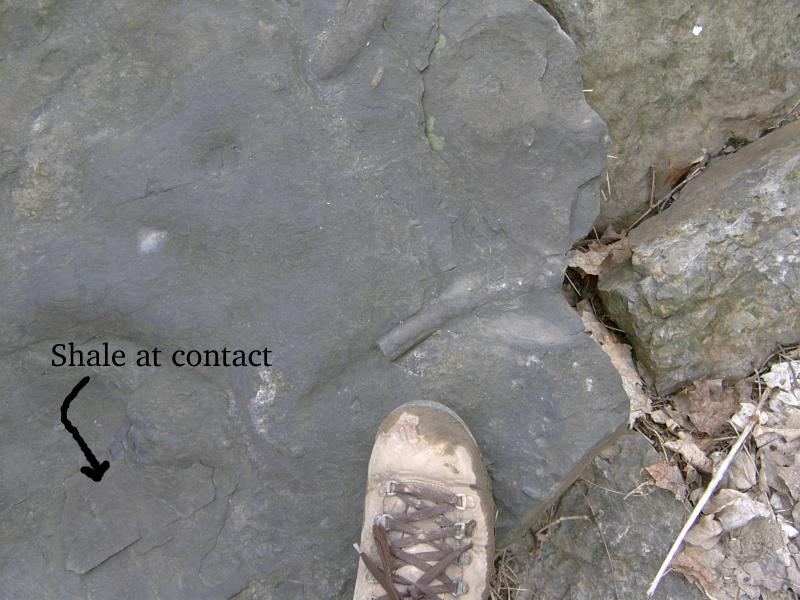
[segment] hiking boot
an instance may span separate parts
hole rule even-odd
[[[385,418],[378,431],[369,463],[364,520],[360,545],[354,545],[360,556],[354,600],[398,600],[402,598],[440,600],[457,596],[465,600],[484,600],[488,595],[494,548],[494,508],[488,475],[475,440],[461,419],[447,407],[435,402],[413,402],[400,406]]]

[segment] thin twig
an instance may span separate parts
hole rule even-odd
[[[653,204],[655,189],[655,169],[651,164],[651,186],[649,206],[651,209],[655,206]]]
[[[664,457],[664,462],[669,462],[669,457],[666,450],[664,446],[664,441],[662,437],[656,428],[651,425],[645,420],[641,420],[636,424],[642,426],[646,426],[658,440],[662,453]],[[650,442],[650,439],[645,433],[638,429],[634,429],[641,435]]]
[[[622,333],[626,333],[625,331],[617,327],[610,325],[606,322],[605,321],[601,321],[602,323],[607,329]]]
[[[663,206],[673,195],[679,191],[691,181],[705,169],[708,163],[708,159],[706,157],[697,168],[684,179],[676,185],[653,206],[652,206],[646,211],[630,226],[625,230],[624,235],[626,235],[647,217],[656,209],[660,211]]]
[[[591,521],[590,517],[586,515],[575,515],[573,516],[565,516],[559,517],[538,530],[535,534],[537,536],[545,532],[554,526],[562,522],[569,521],[578,520],[582,520]]]
[[[643,496],[648,495],[641,490],[648,487],[652,485],[652,481],[643,481],[634,488],[623,497],[623,500],[627,500],[630,496]]]
[[[624,496],[624,492],[619,491],[604,487],[589,480],[585,479],[581,479],[577,480],[580,481],[600,489],[617,495]]]
[[[490,596],[491,600],[511,600],[521,592],[528,591],[527,589],[520,587],[520,577],[514,569],[513,565],[516,561],[516,557],[506,548],[496,562],[495,567],[495,573],[491,583]]]
[[[566,278],[571,285],[575,292],[578,294],[579,298],[583,298],[583,296],[576,286],[573,282],[568,273],[565,270],[565,274]]]
[[[760,412],[767,395],[762,395],[757,408],[740,434],[736,442],[732,447],[712,479],[675,540],[660,568],[647,591],[648,596],[652,597],[688,532],[723,478],[733,460],[760,419]]]

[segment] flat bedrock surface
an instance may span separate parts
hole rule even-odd
[[[387,411],[410,399],[432,399],[452,405],[472,428],[490,464],[504,532],[564,486],[591,449],[626,420],[627,404],[617,374],[560,295],[566,249],[589,230],[597,213],[595,181],[605,162],[605,126],[584,101],[575,46],[543,9],[525,0],[442,2],[171,2],[117,2],[11,2],[0,16],[0,277],[0,336],[3,342],[0,384],[0,590],[17,600],[59,598],[227,598],[248,587],[284,600],[346,598],[354,577],[366,466],[375,429]],[[71,341],[96,348],[105,340],[132,356],[139,349],[272,348],[272,368],[50,368],[51,344]],[[59,407],[66,393],[87,373],[93,378],[70,408],[70,418],[109,471],[97,485],[78,472],[83,456],[59,422]]]

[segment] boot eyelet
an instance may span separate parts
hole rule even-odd
[[[457,581],[457,591],[452,592],[452,596],[456,597],[464,595],[469,592],[469,587],[467,583],[462,581]]]
[[[395,488],[399,482],[395,481],[388,481],[384,486],[380,493],[381,496],[392,496],[396,495]]]
[[[460,540],[464,538],[466,533],[466,522],[458,522],[454,524],[455,531],[454,536],[455,540]]]
[[[467,498],[468,498],[466,494],[457,494],[459,501],[455,506],[456,510],[466,510],[467,506]]]
[[[386,530],[389,530],[388,523],[391,518],[392,518],[392,514],[385,513],[384,514],[376,516],[374,520],[374,524],[379,526]]]

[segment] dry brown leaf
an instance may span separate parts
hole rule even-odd
[[[781,466],[779,465],[774,468],[776,472],[786,485],[795,501],[800,501],[800,462],[798,462],[798,455],[794,455],[794,462],[789,466]]]
[[[669,169],[669,183],[671,188],[673,188],[683,180],[696,168],[705,160],[705,155],[702,155],[692,161],[686,165],[682,166],[673,166],[670,162]]]
[[[748,400],[751,395],[752,384],[746,381],[741,381],[733,388],[724,386],[722,379],[694,381],[692,388],[684,390],[675,396],[674,402],[676,409],[685,414],[698,430],[709,435],[716,435],[735,412],[741,400]]]
[[[761,562],[752,561],[744,564],[736,572],[737,582],[741,590],[748,593],[749,596],[755,598],[763,597],[762,589],[768,590],[774,593],[780,592],[783,587],[786,573],[785,567],[776,563],[771,560],[766,560]]]
[[[736,412],[731,419],[732,423],[739,429],[745,428],[750,419],[755,413],[757,409],[757,406],[751,402],[742,402]]]
[[[713,515],[705,515],[692,527],[685,537],[685,541],[690,544],[708,550],[714,547],[718,543],[723,530],[722,525],[715,519]]]
[[[718,491],[705,506],[704,515],[688,533],[683,553],[676,558],[673,568],[700,586],[710,598],[786,598],[800,591],[800,551],[798,547],[800,515],[800,393],[797,377],[800,373],[800,362],[774,364],[762,378],[767,387],[767,404],[758,408],[751,402],[752,384],[742,381],[732,389],[717,381],[699,382],[674,400],[675,410],[665,410],[657,415],[662,423],[673,422],[671,432],[679,438],[665,442],[663,447],[679,452],[687,460],[687,471],[693,471],[699,464],[715,456],[716,443],[713,436],[724,426],[724,416],[731,416],[731,405],[738,408],[730,418],[737,430],[746,427],[758,410],[758,422],[752,434],[758,449],[757,457],[745,451],[737,455],[728,468],[725,481],[726,488]],[[702,482],[690,480],[687,474],[686,480],[690,497],[696,501],[702,490]],[[693,440],[690,432],[694,428],[711,436]],[[686,428],[675,427],[683,414]],[[769,505],[755,500],[769,498]],[[751,490],[748,495],[738,490]]]
[[[767,444],[760,449],[760,459],[759,463],[760,475],[765,481],[770,488],[788,497],[793,496],[779,472],[779,468],[790,468],[793,464],[795,459],[795,455],[800,452],[796,442],[792,444],[779,442],[779,438]]]
[[[772,365],[769,372],[763,375],[763,380],[767,387],[780,389],[790,393],[795,389],[800,388],[800,384],[797,380],[798,375],[800,375],[800,362],[794,361],[787,361]]]
[[[644,467],[653,479],[656,486],[662,489],[672,492],[678,502],[683,502],[686,498],[688,490],[680,470],[677,466],[666,463],[658,463]]]
[[[789,392],[778,389],[773,389],[769,401],[769,406],[772,411],[779,412],[783,412],[786,406],[800,407],[800,391],[796,390]]]
[[[656,423],[665,425],[671,433],[676,434],[681,429],[681,425],[674,420],[668,413],[661,409],[658,409],[650,413],[650,418]]]
[[[784,535],[778,522],[772,519],[761,519],[752,521],[732,535],[723,537],[723,551],[726,557],[720,567],[724,582],[735,582],[738,591],[729,589],[729,596],[735,598],[787,598],[785,592],[791,583],[791,575],[788,568],[794,560],[786,546]]]
[[[607,244],[617,241],[625,237],[623,234],[617,232],[613,225],[609,225],[600,237],[600,242]]]
[[[633,426],[636,420],[650,413],[652,409],[650,399],[644,391],[644,384],[633,362],[630,346],[617,341],[613,334],[597,319],[588,301],[582,300],[576,307],[587,331],[600,345],[606,353],[621,377],[623,388],[630,400],[629,426]]]
[[[755,518],[769,518],[773,515],[770,508],[741,492],[731,489],[722,489],[708,502],[704,510],[705,514],[715,514],[722,526],[724,531],[729,531],[740,528]]]
[[[729,483],[733,487],[739,490],[747,490],[757,483],[757,472],[752,458],[746,453],[742,452],[737,455],[732,462],[727,473]]]
[[[656,410],[651,412],[651,419],[655,422],[660,424],[664,424],[666,425],[673,420],[661,409]]]
[[[677,570],[702,587],[708,596],[715,599],[732,598],[759,598],[770,599],[787,598],[786,589],[793,584],[793,569],[796,557],[786,547],[780,525],[771,519],[761,519],[752,521],[732,535],[724,533],[717,538],[717,543],[706,549],[699,545],[686,544],[682,555],[678,556]],[[710,546],[716,529],[707,515],[702,521],[707,524],[708,532],[695,532],[696,540],[703,543],[706,537]]]
[[[796,553],[787,567],[787,577],[790,588],[795,592],[796,596],[800,596],[800,557]]]
[[[688,463],[699,470],[707,473],[711,473],[713,468],[713,461],[692,441],[688,439],[678,439],[664,442],[664,447],[669,450],[679,453]]]
[[[689,429],[689,422],[687,418],[677,410],[669,406],[665,406],[664,409],[667,414],[683,429]]]
[[[773,439],[778,436],[790,442],[800,439],[800,429],[790,428],[773,428],[761,426],[757,426],[757,436],[765,436],[768,434],[776,434],[769,439]],[[765,445],[762,443],[757,444],[760,446]]]
[[[763,477],[771,488],[785,495],[794,497],[800,486],[798,479],[800,475],[792,476],[798,472],[797,457],[800,453],[800,440],[787,441],[779,432],[781,432],[780,423],[776,423],[779,427],[775,429],[762,427],[756,440],[759,445],[759,468]]]
[[[578,269],[589,275],[597,275],[600,273],[602,264],[608,256],[608,253],[598,249],[605,249],[609,247],[594,243],[590,243],[587,250],[577,248],[570,250],[567,254],[567,266]]]
[[[602,275],[614,266],[628,260],[631,256],[630,244],[626,237],[609,244],[605,244],[597,241],[591,241],[585,249],[577,248],[569,251],[567,255],[567,266],[579,269],[588,275]]]
[[[684,470],[685,474],[685,481],[690,490],[696,491],[702,495],[703,489],[699,487],[702,485],[702,478],[696,469],[687,463]],[[691,499],[693,503],[697,499]]]
[[[787,539],[795,538],[800,532],[794,527],[793,523],[789,521],[779,514],[776,514],[776,519]]]
[[[684,549],[673,561],[671,567],[675,571],[680,572],[689,580],[702,589],[709,598],[720,600],[726,597],[722,578],[718,569],[725,557],[722,551],[716,546],[707,550],[695,546],[687,545]]]

